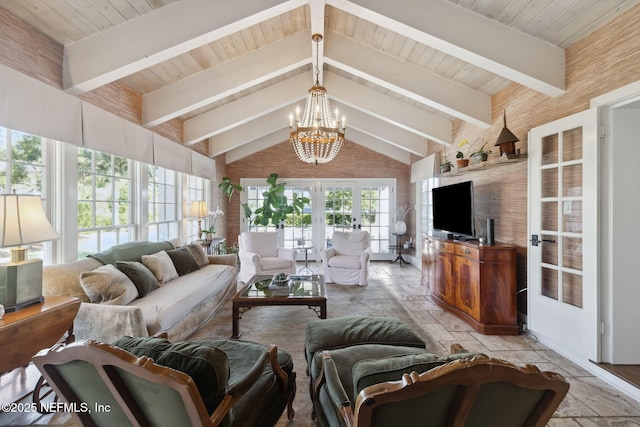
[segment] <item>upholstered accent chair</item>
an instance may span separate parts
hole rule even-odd
[[[531,426],[544,427],[552,416],[569,390],[569,385],[561,375],[550,372],[542,372],[533,365],[519,367],[505,361],[481,355],[460,358],[434,367],[438,359],[424,355],[411,355],[382,359],[368,359],[357,362],[353,367],[351,381],[354,388],[348,391],[344,386],[330,351],[323,352],[322,395],[316,406],[319,425],[368,427],[373,425],[390,427],[421,424],[433,426],[497,426],[512,427]]]
[[[371,253],[370,240],[370,234],[366,231],[355,231],[350,233],[335,231],[332,236],[332,247],[321,252],[322,264],[319,272],[325,276],[325,283],[334,283],[346,285],[355,285],[366,286],[368,283],[368,273]]]
[[[397,319],[372,316],[353,317],[309,321],[305,328],[305,355],[307,362],[307,373],[310,378],[310,394],[314,407],[312,416],[320,427],[371,426],[374,417],[376,426],[430,425],[437,426],[544,426],[569,390],[569,384],[558,374],[540,371],[534,366],[528,365],[521,367],[477,353],[470,353],[458,344],[453,344],[449,355],[436,355],[429,352],[424,343],[408,326]]]
[[[296,272],[296,259],[297,251],[293,249],[278,247],[278,237],[276,232],[253,232],[245,231],[239,235],[238,240],[240,267],[239,279],[244,282],[248,282],[253,275],[269,275],[283,272],[288,274],[292,274]]]
[[[272,346],[238,340],[199,340],[171,343],[162,338],[150,337],[140,338],[122,337],[112,345],[95,341],[80,341],[66,345],[62,344],[42,350],[32,360],[61,400],[78,408],[72,414],[79,426],[104,425],[115,426],[132,425],[155,426],[274,426],[287,407],[289,420],[293,418],[292,402],[295,394],[295,376],[291,355]]]

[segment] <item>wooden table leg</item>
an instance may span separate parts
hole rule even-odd
[[[240,315],[239,310],[239,306],[234,302],[232,306],[232,334],[231,338],[233,339],[237,339],[240,337],[239,330],[239,317]]]

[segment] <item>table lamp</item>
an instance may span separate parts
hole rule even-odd
[[[188,214],[188,217],[193,218],[198,218],[198,238],[202,240],[202,226],[201,228],[202,219],[208,215],[208,209],[205,201],[200,201],[196,200],[191,202]]]
[[[56,239],[60,237],[50,224],[43,209],[40,196],[32,195],[2,194],[0,198],[0,248],[11,247],[11,263],[0,264],[0,304],[4,305],[6,311],[14,311],[31,304],[44,301],[42,294],[42,267],[43,263],[41,259],[33,259],[27,260],[27,248],[22,246]]]

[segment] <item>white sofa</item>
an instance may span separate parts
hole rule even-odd
[[[162,332],[167,332],[169,341],[178,341],[186,339],[212,318],[229,297],[233,296],[237,288],[237,255],[206,255],[202,255],[207,257],[208,263],[197,270],[171,280],[142,297],[137,298],[125,305],[115,305],[92,303],[81,285],[80,277],[83,272],[90,272],[106,264],[94,258],[86,258],[62,264],[45,266],[43,273],[43,295],[60,295],[77,297],[82,301],[80,309],[74,321],[74,333],[77,339],[94,339],[104,342],[112,342],[124,335],[137,337],[153,335]],[[107,261],[114,259],[118,261],[133,261],[140,260],[141,256],[156,253],[161,247],[174,248],[170,242],[133,242],[112,247]]]
[[[238,255],[240,259],[240,268],[239,279],[246,283],[255,275],[271,275],[282,272],[282,273],[293,274],[296,272],[296,261],[297,251],[294,249],[278,247],[278,237],[276,232],[253,232],[245,231],[239,235],[238,239],[239,249]]]
[[[324,275],[326,283],[336,283],[346,285],[355,285],[366,286],[368,283],[368,272],[372,250],[370,246],[370,234],[366,231],[356,231],[349,233],[335,231],[332,237],[332,247],[322,251],[321,254],[322,264],[319,271]]]

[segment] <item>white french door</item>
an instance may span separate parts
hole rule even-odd
[[[308,197],[311,201],[301,215],[291,214],[282,226],[250,227],[255,231],[278,231],[282,246],[292,248],[313,246],[308,253],[309,260],[319,260],[320,251],[331,246],[331,239],[334,231],[367,230],[371,235],[372,259],[379,260],[390,260],[392,255],[389,249],[391,242],[391,225],[395,219],[395,179],[379,180],[335,180],[327,181],[286,179],[285,193],[290,201],[294,192],[300,197]],[[244,190],[241,194],[242,202],[247,203],[253,211],[262,204],[262,193],[269,187],[263,180],[247,179],[242,181]],[[249,224],[244,220],[242,230],[249,230]]]
[[[595,108],[532,129],[529,136],[530,241],[528,255],[528,327],[542,342],[576,360],[598,360],[600,355],[599,312],[598,228],[599,214],[599,144],[597,135],[598,113]]]

